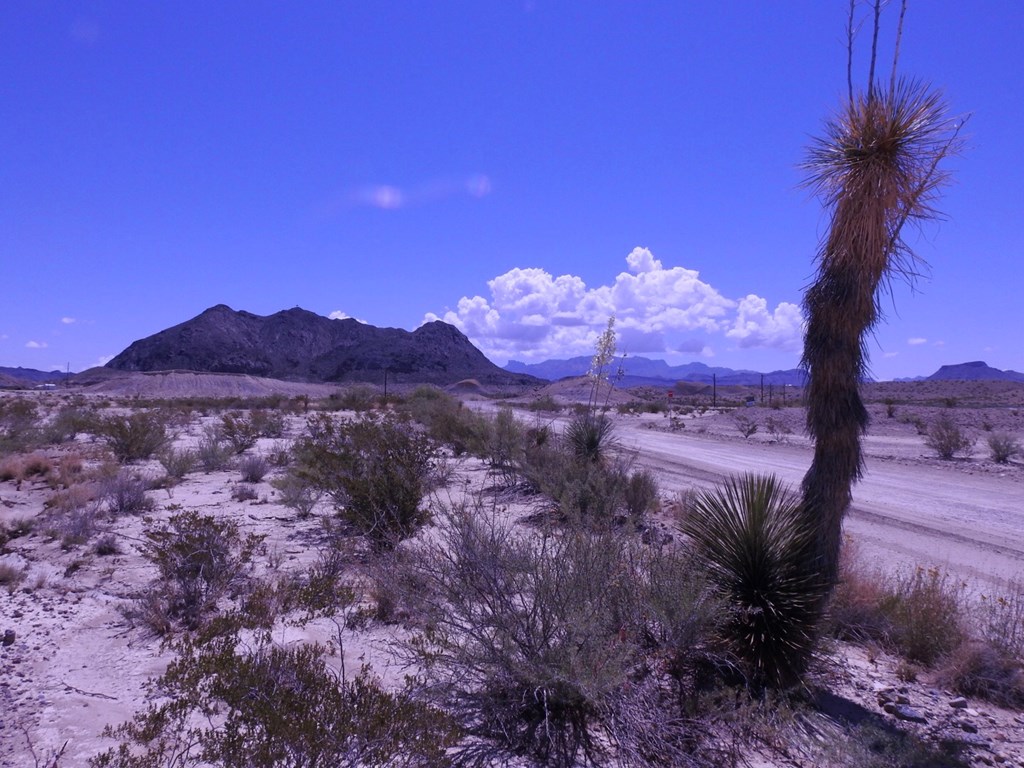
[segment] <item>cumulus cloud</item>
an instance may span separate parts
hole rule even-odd
[[[70,317],[61,317],[61,323],[67,325],[73,324],[76,322],[76,318]]]
[[[48,344],[45,342],[41,342],[30,340],[25,345],[26,348],[33,349],[43,349],[48,347]]]
[[[925,338],[917,337],[907,338],[907,344],[911,346],[917,346],[926,344],[928,340]]]
[[[803,317],[798,305],[786,302],[780,303],[774,311],[770,311],[766,300],[751,293],[740,300],[736,319],[726,335],[731,338],[737,339],[740,347],[768,347],[793,350],[798,348],[802,333]]]
[[[113,359],[116,355],[103,355],[98,358],[95,364],[96,367],[100,367],[104,366]]]
[[[637,247],[626,256],[626,269],[607,285],[588,287],[580,276],[568,275],[555,276],[541,268],[515,268],[488,281],[489,296],[462,297],[455,307],[440,314],[428,313],[423,322],[440,319],[456,326],[494,359],[539,359],[589,354],[611,315],[615,316],[620,349],[633,354],[698,353],[713,356],[707,337],[720,333],[744,347],[798,348],[802,330],[802,318],[798,306],[784,302],[771,311],[766,300],[752,294],[738,301],[726,297],[690,269],[678,266],[667,267],[646,248]]]
[[[364,323],[366,322],[358,318],[355,318],[340,310],[334,310],[328,315],[329,319],[339,320],[348,319],[353,319],[360,323]]]

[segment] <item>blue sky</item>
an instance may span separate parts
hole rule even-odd
[[[434,317],[456,322],[496,362],[587,354],[613,311],[626,353],[764,370],[793,367],[799,361],[801,297],[826,220],[818,203],[799,187],[806,146],[845,92],[845,0],[774,0],[762,2],[551,2],[544,0],[360,2],[145,2],[7,0],[0,9],[0,365],[80,370],[102,362],[133,342],[221,303],[263,315],[293,306],[409,330]],[[926,375],[942,364],[982,359],[997,367],[1024,370],[1021,312],[1024,199],[1020,130],[1024,109],[1024,6],[1017,0],[911,0],[901,51],[901,71],[942,87],[954,113],[970,113],[966,152],[949,163],[956,179],[939,206],[949,217],[912,239],[931,269],[914,291],[899,283],[870,349],[875,377]],[[882,51],[890,56],[895,6],[885,16]]]

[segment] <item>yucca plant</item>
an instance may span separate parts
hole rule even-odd
[[[698,556],[706,562],[709,580],[731,612],[721,629],[723,645],[744,671],[754,687],[787,687],[799,682],[814,645],[824,591],[808,560],[814,543],[813,529],[804,518],[799,498],[790,492],[774,475],[747,474],[732,477],[719,487],[698,493],[690,504],[682,529],[692,540]]]
[[[906,1],[901,4],[891,76],[886,86],[875,79],[882,0],[871,1],[874,23],[867,88],[855,93],[852,80],[852,59],[855,2],[850,3],[848,62],[848,99],[826,124],[823,136],[813,143],[804,167],[808,174],[806,185],[822,200],[830,215],[830,226],[817,255],[817,277],[803,298],[807,322],[802,363],[809,370],[807,428],[815,443],[814,458],[802,484],[804,511],[818,538],[814,558],[826,583],[836,583],[843,517],[850,503],[852,486],[862,472],[860,437],[869,420],[858,385],[867,375],[866,337],[881,318],[880,299],[894,275],[914,278],[916,259],[902,235],[907,222],[919,224],[939,217],[932,204],[949,175],[938,168],[942,160],[961,146],[957,136],[963,121],[950,118],[941,95],[923,83],[897,78],[896,69]]]
[[[613,444],[613,423],[605,414],[588,411],[575,414],[566,427],[565,436],[572,453],[577,459],[597,463],[603,459]]]

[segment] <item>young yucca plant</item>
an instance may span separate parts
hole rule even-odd
[[[709,580],[731,611],[722,628],[722,639],[728,652],[738,661],[753,686],[787,687],[799,683],[814,646],[824,590],[808,559],[813,547],[813,530],[801,515],[801,502],[773,475],[747,474],[730,478],[720,487],[698,493],[691,503],[682,529],[690,536],[700,558],[706,561]]]
[[[566,427],[565,436],[572,453],[577,459],[597,463],[603,459],[613,444],[614,423],[604,414],[589,410],[575,415]]]

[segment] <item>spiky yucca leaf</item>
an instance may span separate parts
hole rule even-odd
[[[745,668],[751,682],[757,686],[787,687],[799,682],[812,653],[823,594],[821,583],[809,566],[814,532],[801,516],[800,501],[773,475],[745,475],[733,477],[715,489],[700,492],[692,503],[682,528],[707,563],[709,579],[733,611],[723,626],[723,642]]]
[[[566,428],[565,437],[574,455],[579,459],[592,462],[600,462],[605,456],[614,443],[613,438],[614,426],[610,419],[603,413],[598,413],[593,410],[589,410],[573,416]]]

